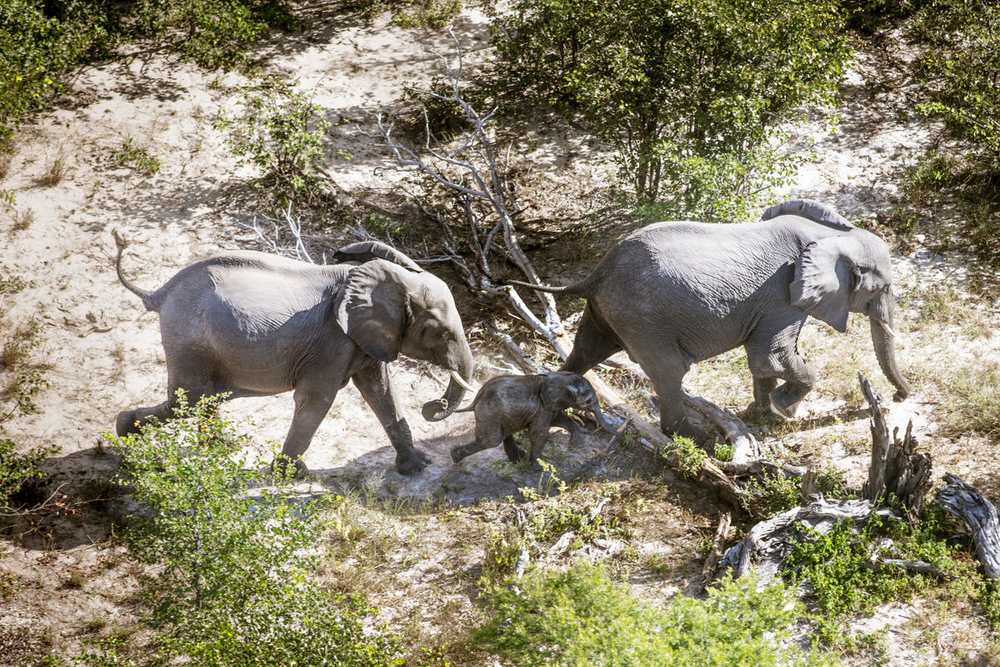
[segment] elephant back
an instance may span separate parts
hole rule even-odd
[[[851,223],[827,205],[810,199],[793,199],[772,206],[766,209],[762,216],[762,220],[767,220],[784,215],[795,215],[840,230],[849,231],[855,228]]]
[[[425,271],[406,255],[392,247],[377,241],[364,241],[345,246],[337,251],[334,255],[335,262],[357,262],[361,263],[375,259],[384,259],[418,273]]]

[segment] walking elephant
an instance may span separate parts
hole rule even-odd
[[[448,285],[393,248],[376,242],[356,243],[336,253],[337,265],[319,266],[258,252],[233,252],[188,265],[154,292],[133,286],[122,274],[121,261],[126,242],[115,232],[118,249],[116,268],[121,283],[140,298],[147,310],[158,312],[167,368],[167,400],[159,405],[123,411],[118,415],[116,429],[119,436],[137,431],[151,416],[161,420],[172,418],[177,388],[184,388],[191,400],[228,391],[231,398],[270,395],[294,389],[295,410],[282,452],[304,470],[301,458],[340,389],[352,380],[380,421],[396,451],[396,469],[405,475],[422,470],[431,460],[413,446],[409,425],[401,416],[386,365],[401,355],[428,361],[451,371],[451,379],[443,398],[424,404],[424,417],[435,422],[448,416],[460,404],[473,372],[472,355]]]
[[[809,200],[793,200],[768,208],[760,222],[745,224],[711,224],[691,222],[665,222],[648,226],[630,235],[611,249],[587,278],[576,284],[559,288],[533,286],[543,291],[582,295],[588,300],[575,340],[574,349],[560,370],[583,373],[619,350],[625,349],[652,380],[660,399],[661,430],[706,440],[708,436],[685,419],[681,382],[691,364],[743,345],[753,377],[754,405],[790,417],[816,382],[816,371],[806,363],[797,348],[798,335],[809,314],[844,333],[849,312],[865,313],[870,318],[872,339],[879,365],[896,390],[894,398],[902,401],[910,391],[895,358],[893,323],[894,304],[890,255],[884,242],[869,232],[855,227],[826,206]]]
[[[476,422],[475,440],[465,445],[450,448],[452,459],[457,463],[469,455],[502,444],[509,461],[516,463],[528,459],[535,466],[548,439],[550,426],[563,428],[571,434],[571,442],[575,443],[579,436],[579,429],[576,423],[562,411],[568,408],[590,411],[600,426],[612,434],[617,433],[603,415],[597,395],[589,382],[579,374],[559,371],[545,374],[494,377],[485,383],[470,405],[454,412],[474,411]],[[531,447],[530,454],[522,450],[512,436],[521,430],[528,430]]]

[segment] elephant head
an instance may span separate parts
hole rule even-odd
[[[894,300],[892,290],[892,268],[888,250],[883,241],[865,230],[855,229],[848,233],[821,238],[809,244],[796,261],[794,278],[790,285],[791,303],[843,333],[846,329],[849,311],[863,313],[869,316],[873,343],[880,366],[887,378],[896,387],[895,399],[900,400],[909,396],[909,386],[899,370],[895,357],[894,336]]]
[[[433,421],[444,419],[459,405],[472,378],[473,368],[472,356],[451,292],[443,281],[412,263],[406,264],[374,258],[350,269],[345,286],[333,303],[336,320],[341,327],[367,355],[384,362],[393,361],[401,354],[411,358],[428,361],[451,371],[451,379],[443,398],[424,404],[423,417]]]
[[[591,411],[600,426],[611,433],[617,432],[606,420],[601,410],[599,401],[593,388],[584,377],[576,373],[561,371],[546,374],[539,393],[542,405],[547,410],[556,411],[571,407],[578,409],[585,409]]]

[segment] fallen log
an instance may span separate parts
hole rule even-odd
[[[1000,523],[995,506],[971,485],[954,475],[947,473],[944,477],[946,485],[937,492],[934,502],[944,510],[957,516],[965,522],[971,530],[978,557],[982,563],[987,577],[993,579],[1000,578]]]

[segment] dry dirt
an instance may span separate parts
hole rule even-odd
[[[102,495],[119,459],[101,443],[120,409],[160,402],[165,390],[165,368],[156,319],[115,279],[111,230],[119,227],[132,239],[125,270],[141,286],[156,287],[194,259],[225,249],[253,246],[253,236],[238,225],[254,218],[244,203],[253,171],[239,167],[210,119],[235,103],[223,86],[241,83],[240,75],[216,76],[162,53],[83,69],[56,110],[38,116],[20,135],[13,164],[1,187],[15,190],[18,210],[34,210],[34,222],[18,230],[11,215],[0,216],[0,265],[30,281],[6,315],[12,323],[39,320],[44,341],[37,354],[52,385],[38,396],[38,413],[9,424],[8,434],[25,447],[53,445],[60,451],[45,464],[51,482],[79,501]],[[539,474],[505,464],[500,450],[485,452],[454,466],[447,450],[471,437],[473,418],[465,413],[436,424],[421,419],[420,406],[444,388],[444,373],[423,364],[401,360],[391,371],[418,445],[433,461],[421,474],[403,478],[392,469],[394,453],[378,423],[352,386],[342,391],[304,458],[314,474],[303,490],[335,490],[369,498],[406,498],[413,503],[401,516],[374,510],[365,520],[396,523],[387,563],[394,576],[366,586],[386,618],[418,640],[447,635],[455,618],[475,618],[475,586],[485,528],[499,511],[477,503],[517,496],[518,487],[538,485]],[[448,51],[448,34],[362,23],[328,8],[314,10],[314,28],[303,35],[272,37],[259,46],[266,70],[297,80],[336,124],[328,136],[331,154],[344,149],[352,158],[332,158],[327,166],[338,188],[348,195],[368,194],[412,177],[398,172],[375,138],[374,113],[400,103],[404,85],[426,85],[441,66],[429,49]],[[2,543],[1,569],[21,579],[22,589],[0,605],[0,627],[23,627],[51,651],[71,656],[83,639],[130,622],[136,571],[108,540],[116,503],[81,504],[81,515],[23,527]],[[890,426],[913,421],[939,472],[953,471],[997,498],[1000,486],[993,462],[993,441],[981,435],[940,435],[941,395],[926,369],[929,363],[1000,358],[996,306],[961,294],[967,261],[957,252],[940,253],[919,244],[894,258],[899,292],[915,295],[901,307],[899,353],[905,369],[918,374],[913,397],[891,407]],[[902,169],[933,141],[939,128],[901,118],[899,92],[872,82],[885,76],[878,64],[861,55],[842,89],[840,132],[831,134],[819,121],[803,130],[795,149],[815,152],[787,194],[828,201],[855,222],[883,221],[895,204]],[[862,370],[889,396],[861,320],[846,337],[810,319],[801,347],[818,368],[822,383],[803,405],[803,418],[771,434],[796,462],[839,467],[856,483],[866,471],[867,417],[855,392],[854,372]],[[719,505],[691,484],[677,481],[640,453],[624,453],[600,468],[610,478],[648,489],[648,518],[634,539],[640,562],[666,565],[638,567],[632,579],[637,591],[658,596],[693,587],[700,573],[699,542],[711,535]],[[617,233],[599,211],[610,163],[597,144],[569,130],[535,131],[521,147],[526,199],[536,199],[538,220],[593,221],[585,243],[603,249]],[[951,619],[931,640],[911,627],[919,606],[885,614],[892,666],[949,662],[958,649],[975,656],[991,638],[975,608],[963,619]],[[698,366],[688,379],[689,388],[732,410],[749,403],[750,383],[740,353],[732,353]],[[230,402],[224,413],[261,441],[282,441],[293,409],[290,395]],[[972,313],[955,323],[921,323],[922,296],[938,284],[955,284]],[[595,434],[577,449],[558,431],[546,452],[562,478],[569,479],[602,450],[608,438]],[[110,156],[128,136],[163,160],[160,172],[148,177],[115,165]],[[485,18],[468,9],[453,24],[474,66],[488,44]],[[472,331],[480,382],[498,371],[501,356]],[[69,162],[68,175],[55,185],[44,184],[45,169],[60,155]],[[580,273],[597,257],[582,250],[565,272]],[[339,220],[333,233],[351,241],[354,225]],[[347,577],[350,560],[331,565],[330,578]],[[22,660],[0,646],[0,666]]]

